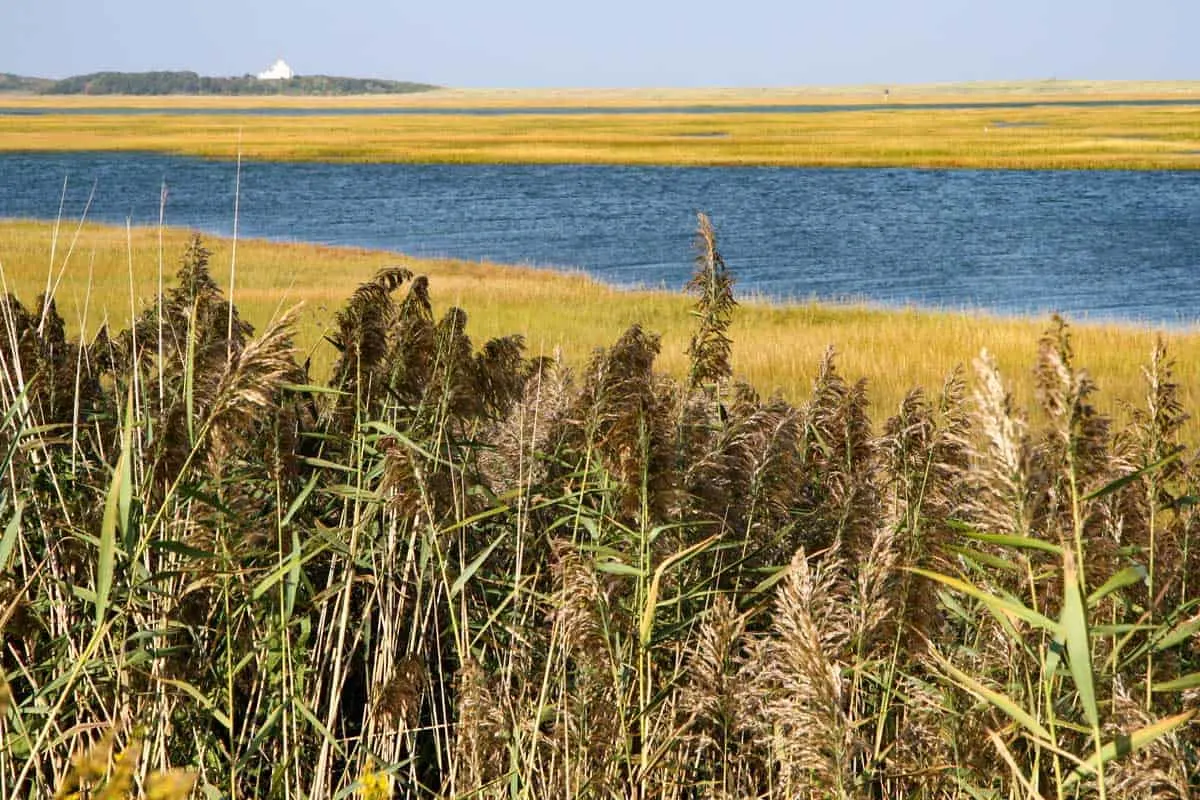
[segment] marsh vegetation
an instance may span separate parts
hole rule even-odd
[[[0,115],[0,151],[132,150],[231,159],[238,155],[263,160],[435,163],[529,163],[882,167],[899,166],[1029,169],[1194,169],[1200,166],[1199,106],[1130,106],[1056,107],[1052,104],[1031,108],[841,110],[818,113],[685,113],[677,110],[643,114],[567,113],[529,114],[429,114],[279,117],[274,115],[78,114]]]
[[[661,338],[636,323],[578,365],[528,353],[523,336],[495,336],[477,346],[462,308],[434,309],[439,282],[400,265],[379,269],[332,317],[327,335],[337,357],[317,371],[295,351],[295,311],[253,327],[213,279],[211,254],[198,238],[188,242],[175,279],[123,329],[72,337],[52,293],[29,301],[9,295],[0,307],[0,531],[6,713],[0,727],[0,794],[45,797],[72,770],[69,756],[109,734],[119,751],[136,738],[141,759],[121,758],[122,792],[153,770],[156,789],[186,791],[171,768],[187,768],[200,796],[259,797],[620,797],[1190,797],[1197,787],[1198,469],[1169,349],[1148,349],[1141,397],[1118,426],[1097,409],[1098,387],[1079,362],[1071,330],[1058,319],[1031,345],[1031,400],[1017,403],[989,354],[872,412],[871,382],[846,378],[839,353],[820,355],[805,398],[766,397],[737,378],[733,286],[710,225],[702,218],[683,370],[660,372]]]
[[[421,258],[381,250],[258,240],[208,236],[205,240],[222,285],[229,290],[229,266],[236,258],[235,303],[245,319],[260,329],[283,309],[297,304],[294,340],[302,360],[309,359],[314,375],[327,375],[337,355],[325,338],[332,330],[334,313],[349,299],[353,287],[383,264],[399,264],[428,277],[437,290],[430,297],[437,317],[454,305],[469,311],[473,337],[482,340],[514,334],[523,335],[530,357],[559,355],[571,369],[581,369],[596,349],[606,347],[635,322],[653,330],[662,340],[655,368],[681,380],[689,369],[686,349],[694,328],[690,301],[682,293],[617,288],[578,273],[465,260]],[[863,303],[771,302],[748,294],[743,278],[733,316],[732,358],[738,377],[765,395],[778,394],[793,404],[808,397],[826,349],[837,347],[840,371],[851,381],[868,378],[874,408],[895,409],[912,386],[936,386],[955,365],[969,365],[985,346],[1004,372],[1019,406],[1033,404],[1035,393],[1031,362],[1047,319],[994,315],[979,311],[938,311],[920,308],[888,309]],[[170,273],[173,253],[184,252],[191,234],[184,229],[83,224],[75,227],[38,221],[0,220],[0,260],[7,290],[25,299],[46,291],[48,273],[52,268],[56,303],[69,335],[91,340],[101,328],[123,329],[158,295],[161,273]],[[1176,357],[1180,399],[1190,408],[1200,404],[1200,334],[1189,328],[1155,330],[1143,325],[1073,321],[1075,351],[1104,388],[1096,407],[1123,425],[1142,396],[1144,359],[1160,337]],[[1188,421],[1187,438],[1200,435],[1196,422]],[[678,258],[686,263],[686,243]]]

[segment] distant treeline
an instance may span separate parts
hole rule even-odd
[[[82,94],[99,95],[117,94],[132,95],[334,95],[411,93],[437,88],[431,85],[411,82],[326,76],[299,76],[284,80],[261,80],[251,75],[236,77],[210,77],[187,71],[156,71],[135,73],[121,72],[101,72],[75,76],[56,81],[0,74],[0,91],[24,91],[45,94],[72,95]]]
[[[54,84],[54,80],[39,78],[34,78],[8,73],[0,73],[0,93],[7,92],[42,92]]]

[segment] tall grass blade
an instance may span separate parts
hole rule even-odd
[[[1096,698],[1094,677],[1091,653],[1091,640],[1079,576],[1073,554],[1068,550],[1064,550],[1064,563],[1063,580],[1064,584],[1063,609],[1059,618],[1070,669],[1084,714],[1093,730],[1099,730],[1100,722],[1099,708]]]
[[[1086,495],[1082,498],[1085,502],[1103,498],[1118,491],[1144,477],[1154,473],[1177,461],[1182,457],[1183,451],[1179,450],[1167,456],[1110,482]]]
[[[1153,649],[1158,653],[1175,647],[1191,638],[1200,632],[1200,616],[1196,616],[1177,625],[1155,641]]]
[[[1114,592],[1145,581],[1148,574],[1147,568],[1142,565],[1135,565],[1123,569],[1109,578],[1106,582],[1091,593],[1087,598],[1086,604],[1087,608],[1093,608],[1103,599]]]
[[[982,533],[970,530],[962,530],[961,535],[972,540],[991,545],[1021,549],[1028,549],[1061,555],[1062,547],[1055,543],[1026,536],[1007,534],[992,534]]]
[[[131,387],[128,395],[121,433],[121,447],[106,498],[98,545],[99,549],[96,576],[96,625],[102,625],[108,608],[114,579],[117,538],[118,529],[127,536],[130,528],[129,516],[132,498],[131,458],[133,415],[133,391]]]
[[[959,592],[970,596],[983,603],[992,613],[1002,617],[1019,619],[1053,634],[1058,634],[1061,630],[1061,624],[1056,622],[1015,600],[994,595],[966,581],[950,576],[924,569],[909,567],[907,571],[941,583]]]
[[[943,671],[956,683],[970,693],[1001,711],[1040,741],[1051,742],[1055,739],[1047,728],[1017,702],[1004,693],[990,688],[956,667],[941,654],[931,649],[931,655]]]
[[[662,562],[654,571],[644,602],[639,622],[639,639],[643,647],[648,647],[651,641],[657,609],[662,576],[669,570],[684,563],[705,550],[720,539],[720,535],[713,535],[682,550],[673,554]]]
[[[1011,751],[995,731],[988,731],[988,738],[1005,763],[1009,768],[1011,774],[1025,792],[1025,796],[1031,800],[1041,800],[1042,796],[1036,789],[1022,771]]]
[[[466,585],[476,574],[492,554],[506,540],[506,535],[502,533],[494,538],[462,571],[450,586],[449,593],[450,598],[457,597]]]
[[[1068,774],[1063,782],[1063,788],[1071,788],[1083,777],[1099,773],[1104,764],[1124,757],[1143,748],[1168,735],[1189,723],[1198,713],[1197,708],[1165,718],[1127,734],[1121,735],[1104,745],[1097,754],[1088,759],[1084,763]]]
[[[15,548],[20,531],[22,514],[24,509],[24,505],[19,499],[15,505],[12,518],[5,527],[3,535],[0,539],[0,573],[6,573],[9,568],[9,563]]]
[[[1174,679],[1167,681],[1155,682],[1150,690],[1157,693],[1165,693],[1182,692],[1200,687],[1200,672],[1193,672],[1193,673]]]

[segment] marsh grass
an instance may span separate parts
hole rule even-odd
[[[572,163],[677,165],[878,167],[883,166],[1108,169],[1194,169],[1200,166],[1200,108],[1189,106],[1122,106],[1056,107],[1050,104],[1030,108],[904,109],[837,111],[804,114],[786,113],[505,114],[489,115],[429,114],[334,116],[56,114],[0,117],[0,151],[130,150],[233,159],[240,152],[245,158],[288,161],[456,163]]]
[[[239,275],[236,302],[244,318],[260,327],[287,306],[303,303],[296,316],[295,342],[317,375],[327,373],[336,355],[323,338],[331,332],[333,314],[349,297],[349,289],[384,263],[403,265],[426,276],[439,288],[430,298],[437,314],[454,304],[470,311],[472,331],[485,338],[521,333],[532,355],[550,356],[557,352],[576,369],[633,323],[642,322],[662,338],[657,368],[684,380],[690,369],[687,351],[696,327],[689,299],[677,293],[616,289],[577,273],[449,260],[423,259],[365,249],[241,240],[238,246]],[[985,313],[875,308],[863,305],[814,302],[773,303],[739,293],[739,304],[731,313],[737,333],[730,350],[736,376],[768,395],[777,392],[793,403],[807,396],[826,348],[837,347],[841,371],[854,378],[869,377],[876,406],[896,408],[911,386],[935,386],[957,365],[969,365],[985,346],[1008,377],[1019,403],[1034,401],[1032,360],[1044,321],[993,316]],[[85,338],[90,339],[106,321],[113,330],[128,326],[130,319],[129,262],[133,265],[133,291],[140,310],[158,295],[159,229],[134,228],[128,243],[125,229],[85,224],[76,240],[73,226],[62,224],[53,273],[59,283],[55,302],[69,332],[79,331],[87,309]],[[1180,400],[1190,408],[1200,404],[1200,337],[1190,330],[1158,331],[1133,325],[1076,323],[1075,348],[1105,388],[1099,407],[1123,421],[1126,407],[1141,398],[1143,359],[1161,334],[1177,358]],[[50,270],[52,226],[44,222],[0,221],[0,259],[9,291],[28,298],[44,291]],[[215,264],[229,264],[232,246],[228,238],[208,237]],[[170,227],[161,233],[167,253],[182,251],[189,234]]]
[[[1141,399],[1120,426],[1101,411],[1074,332],[1058,319],[1031,345],[1032,400],[1016,403],[995,358],[981,355],[973,378],[956,369],[874,413],[873,383],[845,377],[840,356],[826,349],[802,398],[765,397],[737,378],[740,315],[712,228],[702,217],[685,363],[676,377],[660,370],[665,339],[634,323],[578,365],[528,352],[526,335],[494,336],[477,345],[464,308],[434,306],[440,276],[378,258],[359,288],[327,312],[328,367],[315,371],[293,344],[299,317],[287,308],[256,324],[223,294],[215,278],[222,260],[196,237],[185,244],[174,281],[157,299],[94,335],[70,336],[55,297],[0,303],[0,611],[6,691],[0,697],[0,795],[35,798],[73,791],[81,769],[114,797],[194,787],[194,797],[619,797],[623,798],[1190,797],[1197,791],[1197,542],[1197,469],[1170,345],[1148,350]],[[239,244],[238,286],[253,281],[255,244]]]
[[[272,95],[268,96],[206,96],[50,95],[16,94],[0,95],[2,105],[23,108],[70,107],[79,108],[135,108],[178,107],[192,108],[325,107],[379,107],[440,108],[472,107],[499,108],[510,107],[533,108],[682,106],[879,103],[886,88],[892,102],[965,102],[1107,100],[1112,101],[1186,97],[1200,91],[1200,81],[1094,81],[1053,79],[1041,81],[980,81],[960,83],[842,85],[747,88],[579,88],[565,87],[541,89],[493,88],[440,88],[423,92],[394,95],[329,96]]]

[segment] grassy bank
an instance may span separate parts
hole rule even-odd
[[[478,336],[524,335],[533,353],[549,355],[559,348],[570,363],[579,365],[631,324],[640,323],[663,335],[659,367],[679,377],[687,371],[686,349],[693,323],[687,298],[669,292],[616,290],[579,274],[462,261],[419,259],[379,251],[243,240],[238,243],[233,295],[247,320],[260,328],[282,309],[302,301],[295,341],[321,375],[331,364],[335,353],[325,340],[332,311],[345,302],[353,286],[382,266],[401,263],[433,280],[440,288],[433,300],[439,313],[452,304],[464,308]],[[884,410],[894,409],[911,386],[936,387],[956,365],[968,367],[985,346],[1012,381],[1019,400],[1032,400],[1034,344],[1049,320],[998,317],[986,314],[807,303],[778,305],[748,300],[735,311],[733,363],[737,374],[765,392],[778,391],[793,401],[808,395],[824,351],[832,346],[842,353],[838,361],[847,376],[870,378],[872,401]],[[170,228],[163,233],[161,252],[158,230],[135,228],[128,238],[125,229],[87,225],[74,243],[74,227],[63,225],[54,255],[59,310],[73,331],[84,325],[89,339],[104,321],[121,328],[131,320],[130,263],[133,304],[139,311],[157,298],[160,255],[168,278],[188,233]],[[1078,324],[1075,348],[1104,390],[1103,410],[1121,416],[1123,403],[1135,401],[1143,391],[1141,369],[1158,332],[1134,325]],[[0,259],[9,291],[28,298],[44,291],[51,259],[52,224],[46,222],[0,221]],[[1189,332],[1162,333],[1179,360],[1182,400],[1200,405],[1200,334]],[[228,287],[232,241],[209,236],[216,280]]]
[[[70,114],[64,115],[0,116],[0,151],[145,151],[230,159],[240,150],[246,158],[274,160],[469,163],[564,163],[877,167],[881,166],[1110,169],[1193,169],[1200,166],[1200,107],[1146,107],[1128,106],[926,110],[897,107],[881,111],[837,111],[813,114],[755,113],[538,114],[488,115],[269,116]]]
[[[896,800],[903,798],[1192,798],[1200,789],[1196,688],[1200,683],[1200,462],[1182,436],[1186,413],[1169,350],[1148,354],[1136,412],[1117,426],[1097,410],[1100,393],[1083,369],[1103,356],[1059,324],[1024,343],[1035,369],[1036,401],[1014,403],[994,362],[882,408],[842,365],[861,344],[819,361],[815,380],[793,403],[768,397],[736,379],[730,349],[760,309],[737,309],[712,231],[702,218],[681,376],[661,372],[659,318],[607,334],[608,343],[575,369],[531,352],[545,307],[526,336],[488,338],[460,311],[433,305],[459,266],[385,267],[323,312],[335,359],[322,376],[304,367],[287,314],[249,330],[237,286],[226,295],[215,280],[226,271],[198,239],[166,252],[171,278],[127,327],[81,342],[54,306],[26,296],[0,298],[0,794],[17,797],[256,799],[533,798]],[[299,250],[241,243],[238,277],[266,269],[255,252],[286,254],[287,273],[304,277]],[[910,340],[875,367],[891,382],[897,362],[935,359]],[[573,326],[582,329],[597,287],[574,286]],[[790,342],[821,326],[796,320],[782,332]],[[108,294],[92,269],[97,310]],[[335,251],[342,263],[381,255]]]

